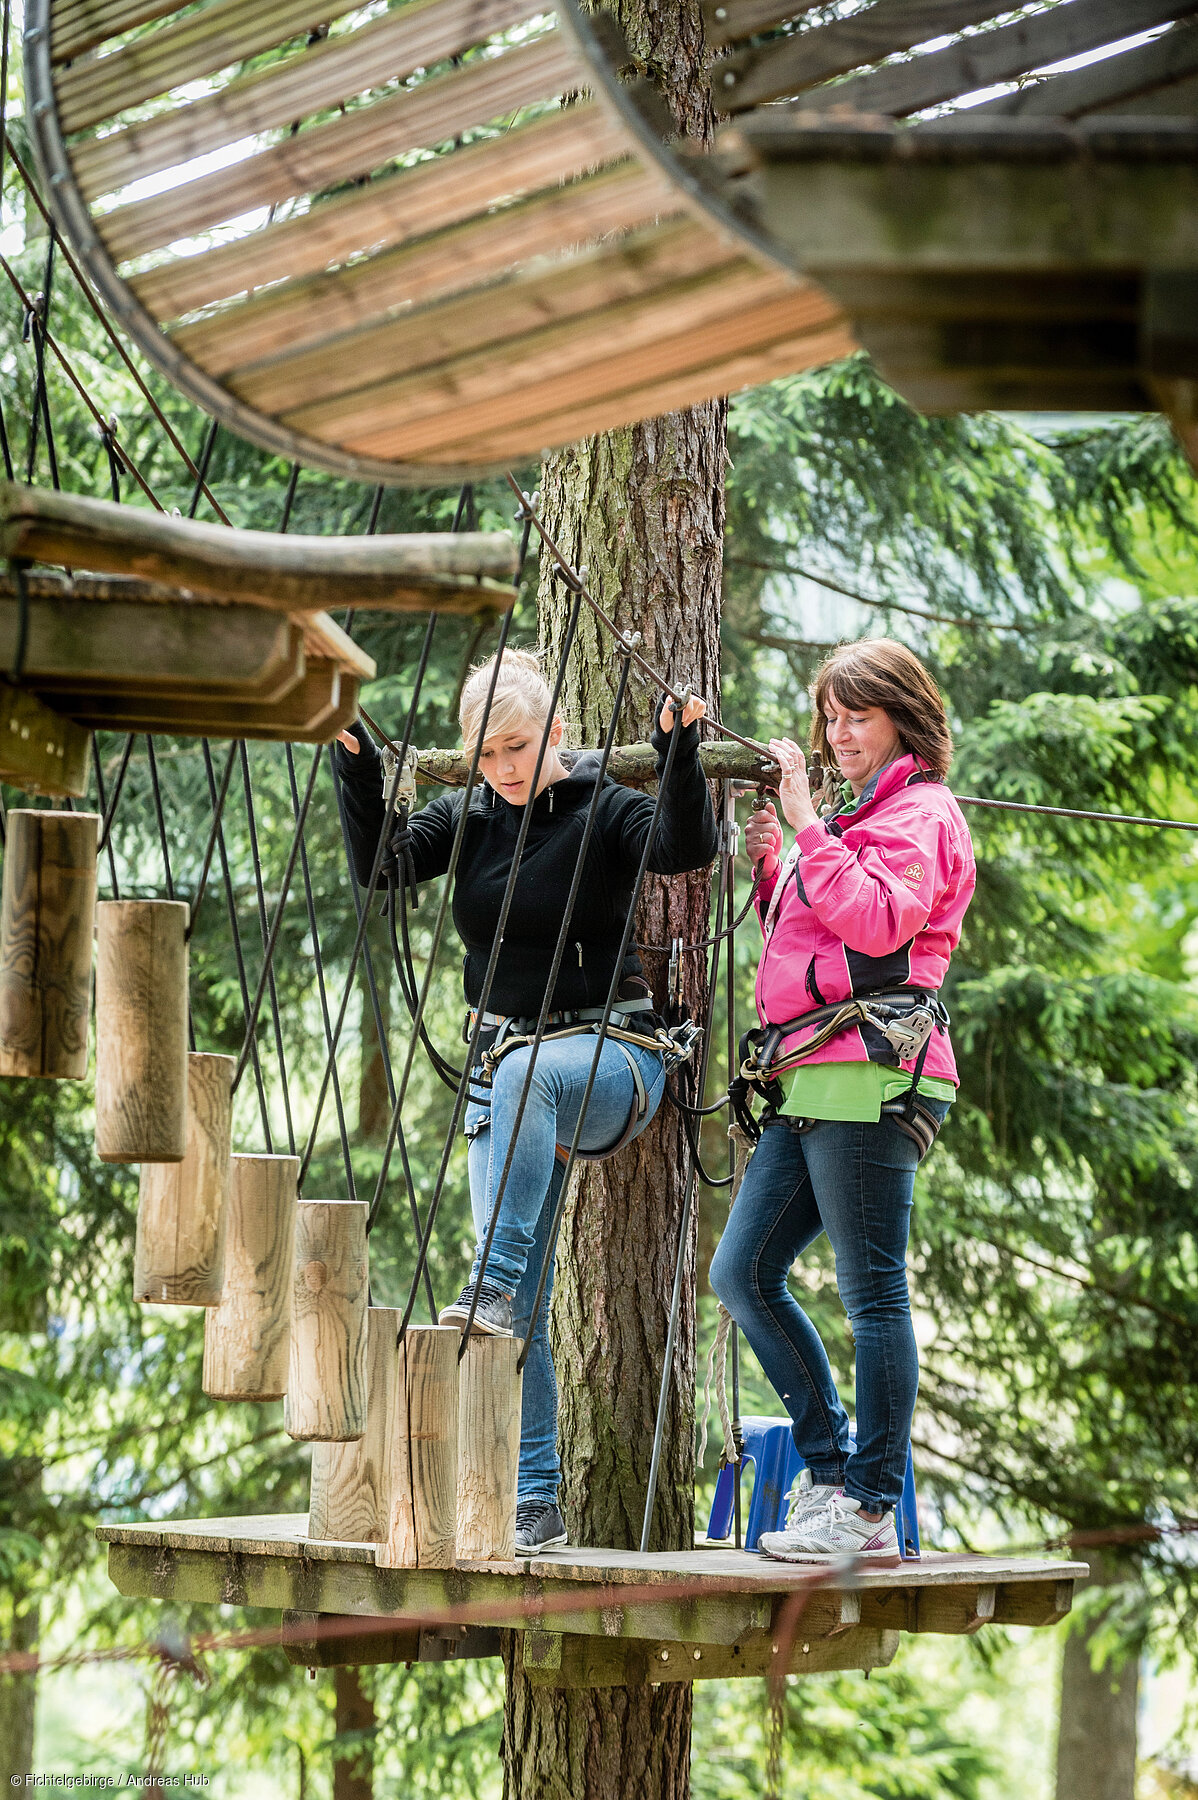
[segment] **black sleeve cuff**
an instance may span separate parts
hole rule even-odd
[[[660,725],[660,714],[668,697],[663,695],[655,713],[655,721],[651,742],[656,753],[659,776],[664,770],[665,762],[673,732],[682,732],[675,759],[675,768],[684,757],[692,757],[697,754],[700,738],[699,722],[695,721],[684,727],[680,725],[681,708],[676,716],[672,733],[666,733]]]
[[[358,741],[360,748],[356,755],[334,739],[334,753],[338,773],[343,780],[368,782],[381,785],[381,757],[362,721],[356,720],[347,728]]]

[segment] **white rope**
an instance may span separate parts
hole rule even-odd
[[[728,1340],[733,1320],[721,1301],[718,1311],[717,1332],[708,1354],[699,1437],[696,1453],[697,1466],[701,1467],[707,1446],[713,1382],[723,1435],[722,1466],[737,1463],[740,1459],[727,1391],[726,1372]],[[747,1135],[736,1121],[727,1129],[735,1151],[733,1177],[730,1188],[730,1209],[737,1196],[753,1147]]]

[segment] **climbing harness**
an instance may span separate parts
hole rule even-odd
[[[688,1020],[670,1027],[657,1020],[651,997],[647,995],[615,1000],[603,1039],[615,1043],[625,1055],[636,1095],[625,1130],[617,1141],[599,1152],[576,1151],[577,1161],[601,1162],[616,1154],[637,1136],[647,1119],[649,1095],[640,1066],[630,1048],[637,1047],[662,1055],[666,1075],[691,1058],[702,1035],[700,1028]],[[483,1035],[494,1034],[483,1049],[475,1079],[478,1085],[490,1089],[498,1065],[513,1051],[535,1043],[537,1020],[486,1013],[482,1015]],[[541,1044],[586,1035],[598,1035],[606,1010],[599,1006],[549,1014],[540,1038]],[[466,1040],[477,1015],[468,1010],[462,1037]],[[473,1137],[486,1125],[483,1119],[466,1128],[466,1136]],[[633,1028],[639,1015],[645,1015],[645,1030]]]
[[[736,1121],[757,1141],[763,1126],[779,1116],[782,1098],[778,1077],[797,1069],[846,1030],[869,1025],[884,1038],[898,1064],[915,1059],[909,1088],[894,1100],[883,1103],[882,1110],[915,1142],[920,1160],[930,1151],[941,1123],[921,1099],[917,1090],[933,1033],[947,1030],[951,1017],[934,989],[897,987],[870,991],[841,1002],[822,1006],[782,1023],[770,1023],[745,1033],[740,1040],[740,1069],[728,1092]],[[809,1028],[812,1034],[779,1058],[779,1051],[787,1038]],[[759,1122],[750,1109],[754,1094],[766,1101],[766,1116]],[[809,1129],[817,1120],[787,1119],[793,1130]]]

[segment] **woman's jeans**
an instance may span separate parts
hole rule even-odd
[[[867,1511],[890,1511],[901,1496],[918,1381],[918,1360],[907,1287],[906,1252],[917,1154],[915,1144],[888,1115],[875,1122],[820,1121],[800,1134],[784,1119],[765,1126],[711,1265],[711,1285],[740,1327],[792,1417],[794,1442],[815,1483],[840,1486]],[[786,1284],[791,1265],[825,1230],[835,1253],[838,1290],[852,1325],[856,1351],[856,1451],[850,1451],[848,1418],[838,1394],[824,1346]],[[925,1099],[921,1102],[943,1120],[949,1103]]]
[[[512,1296],[514,1335],[528,1338],[531,1311],[543,1264],[549,1263],[545,1293],[534,1327],[524,1368],[518,1498],[556,1500],[560,1473],[557,1445],[557,1386],[548,1344],[547,1319],[553,1281],[554,1244],[549,1241],[564,1171],[555,1150],[572,1142],[597,1043],[593,1033],[543,1042],[537,1058],[504,1190],[484,1277]],[[505,1055],[495,1071],[489,1105],[472,1101],[466,1112],[472,1211],[478,1242],[472,1275],[474,1279],[512,1136],[531,1052],[524,1046]],[[636,1102],[636,1089],[624,1049],[610,1039],[603,1046],[579,1147],[585,1152],[603,1151],[621,1140]],[[661,1102],[666,1078],[661,1054],[628,1045],[644,1083],[649,1104],[638,1131],[648,1124]],[[475,1079],[472,1093],[485,1092]]]

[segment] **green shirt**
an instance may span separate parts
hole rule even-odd
[[[787,1098],[779,1111],[785,1116],[844,1121],[879,1121],[883,1103],[902,1096],[911,1087],[909,1072],[873,1062],[824,1062],[796,1069],[778,1078]],[[954,1083],[944,1078],[922,1077],[919,1083],[919,1094],[951,1103],[958,1092]],[[834,808],[837,818],[853,812],[860,802],[847,781],[841,787],[842,804]]]
[[[910,1085],[910,1072],[874,1062],[824,1062],[798,1068],[778,1078],[787,1096],[780,1110],[782,1115],[841,1121],[879,1121],[882,1103],[905,1095]],[[956,1096],[956,1085],[947,1079],[924,1077],[919,1082],[919,1093],[929,1098],[952,1102]]]

